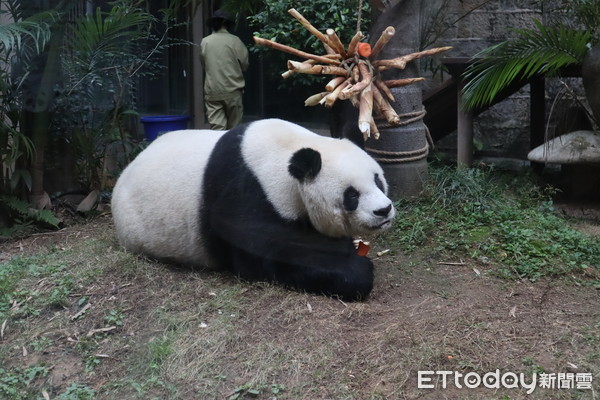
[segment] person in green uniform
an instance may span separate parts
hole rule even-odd
[[[229,130],[241,122],[243,111],[242,97],[245,84],[243,73],[249,65],[247,48],[238,37],[230,33],[228,29],[232,24],[231,18],[221,10],[217,10],[207,22],[213,31],[210,35],[202,39],[200,46],[200,59],[205,72],[204,94],[206,113],[211,129],[218,130]]]

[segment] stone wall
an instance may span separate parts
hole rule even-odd
[[[545,21],[549,15],[542,10],[540,1],[528,0],[524,1],[512,0],[440,0],[437,6],[441,8],[444,19],[441,24],[438,18],[438,32],[442,26],[447,29],[435,41],[432,46],[453,46],[452,50],[443,54],[443,57],[472,57],[480,51],[498,42],[515,36],[513,28],[532,28],[534,19]],[[521,91],[479,115],[474,121],[475,139],[477,150],[476,156],[488,156],[518,158],[525,159],[530,147],[529,142],[530,132],[529,87],[525,86]],[[422,75],[428,79],[423,90],[430,90],[449,77],[448,73],[432,73],[429,64],[421,62]],[[435,143],[440,150],[454,152],[456,148],[456,132]],[[560,84],[554,80],[547,80],[546,84],[547,114]],[[579,83],[575,80],[575,87]]]

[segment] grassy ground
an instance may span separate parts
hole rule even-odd
[[[543,191],[512,177],[497,179],[495,174],[474,170],[463,173],[432,172],[432,184],[420,200],[397,203],[399,214],[395,227],[384,236],[372,238],[371,256],[376,266],[375,290],[365,303],[344,303],[336,299],[290,291],[265,283],[248,284],[226,274],[177,268],[126,253],[117,245],[109,215],[58,231],[0,243],[0,399],[332,399],[595,399],[600,388],[600,228],[596,221],[563,219],[551,206]],[[496,370],[525,374],[529,383],[533,373],[592,373],[593,389],[537,389],[528,396],[524,389],[458,388],[451,382],[443,389],[441,379],[433,380],[434,389],[418,389],[418,370],[488,373]]]

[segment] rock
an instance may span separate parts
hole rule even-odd
[[[35,210],[42,210],[46,209],[48,210],[52,208],[52,204],[51,200],[49,196],[46,192],[43,192],[43,194],[37,195],[31,195],[29,199],[32,206]]]
[[[579,130],[557,137],[537,147],[529,152],[528,159],[532,161],[545,163],[568,164],[600,163],[600,133],[592,131]]]
[[[93,191],[89,193],[87,197],[79,204],[77,208],[77,212],[83,212],[83,213],[91,211],[96,204],[97,204],[99,200],[100,194],[98,190],[93,190]]]

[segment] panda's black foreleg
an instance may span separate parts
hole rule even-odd
[[[336,296],[346,301],[355,301],[365,300],[373,288],[373,263],[365,257],[355,256],[349,256],[327,265],[307,260],[305,265],[282,264],[278,263],[271,267],[275,273],[275,280],[284,284],[313,293],[321,293],[331,296]]]
[[[369,259],[352,253],[342,254],[310,254],[300,257],[294,257],[287,261],[257,256],[235,247],[230,254],[233,272],[242,278],[251,281],[265,281],[276,282],[296,289],[314,293],[338,297],[345,301],[356,301],[365,300],[373,288],[373,264]]]

